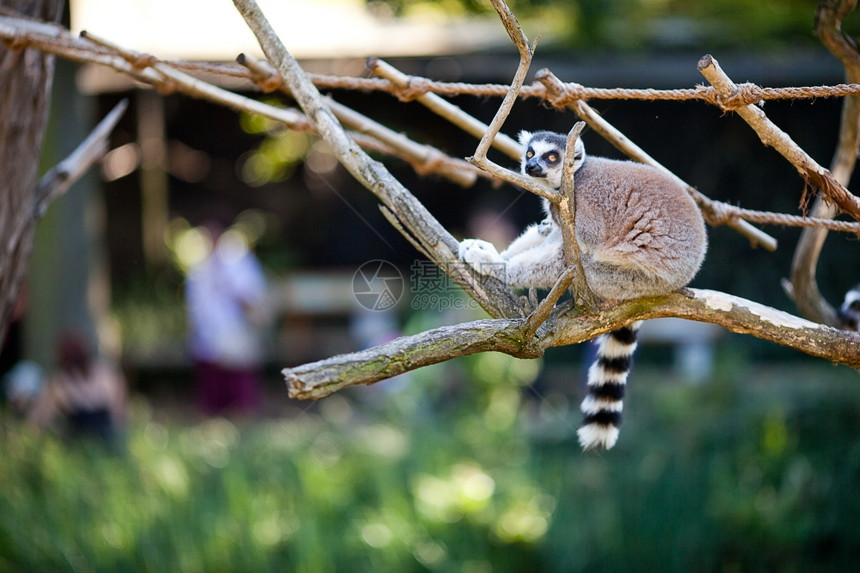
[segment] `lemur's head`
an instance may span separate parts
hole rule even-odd
[[[519,134],[519,141],[523,149],[523,155],[521,161],[521,172],[525,175],[541,180],[551,187],[557,189],[561,187],[562,167],[567,137],[563,134],[546,131],[530,132],[522,130]],[[585,150],[581,138],[577,138],[574,157],[575,171],[581,167],[585,159]]]
[[[860,321],[860,285],[853,288],[846,293],[844,300],[837,313],[842,329],[857,331]]]

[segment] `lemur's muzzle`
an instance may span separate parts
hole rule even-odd
[[[546,175],[542,167],[539,162],[533,159],[528,161],[525,166],[525,171],[527,175],[534,177],[545,177]]]

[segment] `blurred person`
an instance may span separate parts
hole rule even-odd
[[[64,419],[70,435],[74,437],[94,437],[114,446],[126,424],[127,410],[127,389],[124,377],[114,365],[104,360],[94,359],[80,335],[68,332],[59,339],[57,353],[57,368],[48,378],[44,389],[37,400],[30,415],[30,422],[38,428],[45,428],[61,415]]]
[[[189,269],[185,284],[185,290],[189,327],[189,350],[193,363],[199,407],[208,415],[218,415],[230,412],[249,414],[255,412],[259,406],[261,379],[260,368],[263,356],[261,335],[262,305],[266,291],[266,283],[260,264],[241,233],[231,230],[221,233],[217,225],[210,223],[208,227],[215,243],[207,257]]]

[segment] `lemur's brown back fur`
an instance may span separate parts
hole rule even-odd
[[[576,216],[575,225],[586,281],[595,294],[604,299],[621,300],[668,293],[687,284],[697,272],[705,256],[707,239],[704,222],[699,209],[684,187],[655,169],[641,164],[591,156],[575,174]]]

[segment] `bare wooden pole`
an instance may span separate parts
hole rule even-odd
[[[476,119],[436,94],[426,93],[415,96],[416,101],[476,138],[481,139],[488,130],[488,125]],[[411,78],[386,62],[377,58],[371,58],[367,63],[368,69],[377,76],[387,79],[400,89],[409,89]],[[492,142],[492,145],[510,157],[515,158],[519,157],[519,145],[511,138],[500,133]]]
[[[764,145],[774,148],[793,165],[801,176],[808,184],[824,193],[825,197],[855,219],[860,221],[860,200],[839,183],[826,168],[822,167],[792,140],[790,136],[770,121],[762,109],[751,104],[740,107],[735,110],[755,131]],[[722,98],[730,98],[737,92],[737,87],[720,67],[716,59],[707,54],[698,62],[698,70],[713,85]]]

